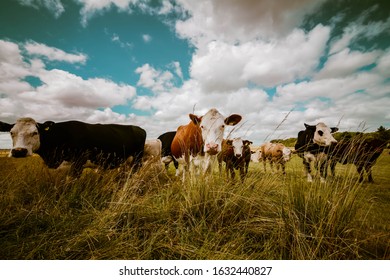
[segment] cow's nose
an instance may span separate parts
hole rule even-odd
[[[206,144],[206,152],[212,155],[216,154],[217,152],[218,154],[218,144],[214,143],[208,143],[210,144]]]
[[[17,157],[15,158],[22,157],[26,157],[28,150],[25,148],[16,148],[12,149],[11,153],[12,157]]]
[[[241,154],[236,154],[236,157],[239,158],[241,157]]]

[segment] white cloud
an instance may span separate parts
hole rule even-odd
[[[247,85],[250,82],[254,83],[261,86],[272,87],[282,83],[286,83],[312,75],[314,70],[319,63],[319,59],[323,55],[329,35],[329,28],[319,25],[310,32],[306,34],[301,30],[295,29],[285,38],[268,42],[256,40],[237,45],[230,44],[219,41],[212,42],[208,44],[207,51],[197,53],[193,56],[193,60],[191,66],[191,73],[192,77],[200,81],[206,90],[215,91],[236,90]]]
[[[38,9],[42,6],[49,10],[49,11],[53,13],[56,18],[60,17],[61,15],[65,10],[64,6],[62,5],[61,0],[17,0],[20,4]]]
[[[84,79],[69,72],[58,69],[47,70],[43,61],[39,59],[30,59],[22,56],[22,51],[17,44],[8,41],[0,40],[0,72],[4,75],[0,75],[0,107],[2,108],[0,115],[2,121],[13,121],[22,116],[30,116],[40,120],[54,119],[59,120],[76,119],[85,120],[95,112],[99,108],[108,108],[117,105],[124,105],[136,96],[136,91],[135,87],[125,84],[118,84],[110,80],[99,78],[94,78]],[[62,51],[57,49],[52,54],[52,49],[42,48],[49,51],[44,53],[52,59],[66,60],[69,62],[74,62],[78,60]],[[23,80],[27,76],[32,76],[38,78],[43,84],[35,88]]]
[[[134,87],[127,85],[119,85],[111,81],[99,78],[89,79],[85,80],[80,77],[65,71],[54,69],[49,71],[45,70],[39,73],[39,77],[43,84],[35,89],[37,90],[21,93],[20,98],[27,101],[44,103],[48,105],[53,105],[69,107],[93,108],[106,107],[110,107],[115,105],[126,104],[127,100],[134,97],[136,91]]]
[[[169,0],[163,0],[162,2],[162,6],[159,12],[157,13],[162,14],[164,15],[170,13],[173,9],[174,11],[174,8],[172,4]]]
[[[174,69],[175,74],[182,80],[183,80],[183,74],[180,63],[181,62],[175,61],[172,64],[172,66]]]
[[[139,86],[141,86],[150,89],[155,92],[162,91],[166,89],[172,88],[173,84],[172,83],[173,75],[171,72],[167,71],[163,71],[157,70],[153,67],[148,64],[144,64],[142,67],[138,67],[134,72],[140,74],[140,78],[137,84]]]
[[[26,82],[21,79],[31,74],[30,67],[28,63],[24,62],[21,53],[19,46],[15,43],[3,40],[0,40],[0,93],[4,93],[10,95],[22,91],[31,89],[31,86]]]
[[[195,46],[201,47],[213,40],[218,40],[231,43],[248,41],[261,38],[262,39],[269,38],[282,37],[289,33],[302,22],[304,15],[320,5],[325,1],[298,0],[294,1],[286,0],[275,1],[271,0],[243,0],[239,1],[231,0],[216,0],[212,1],[204,0],[197,1],[187,0],[178,0],[182,7],[189,12],[190,18],[176,22],[176,29],[179,35],[192,41]]]
[[[102,13],[112,8],[113,7],[117,7],[118,11],[123,12],[132,13],[134,7],[137,7],[143,11],[151,13],[154,12],[155,9],[150,8],[149,4],[150,0],[76,0],[83,6],[80,12],[81,16],[81,22],[85,27],[87,24],[89,19],[98,13]]]
[[[24,46],[27,51],[30,55],[44,56],[45,57],[49,60],[56,61],[61,61],[71,63],[79,63],[83,64],[85,63],[87,59],[87,55],[83,54],[73,54],[67,53],[57,48],[47,46],[47,45],[34,42],[29,42],[31,43],[28,43]]]
[[[365,53],[358,51],[352,51],[347,48],[343,50],[328,57],[326,63],[323,68],[316,76],[317,79],[325,78],[329,78],[344,77],[350,75],[354,73],[361,68],[365,66],[375,63],[381,53],[380,51],[365,52]]]
[[[149,43],[153,40],[152,39],[151,35],[147,34],[143,34],[142,37],[142,38],[145,43]]]

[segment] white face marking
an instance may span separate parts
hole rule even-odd
[[[283,160],[286,162],[290,160],[291,156],[291,150],[289,148],[285,147],[283,149]]]
[[[37,123],[33,119],[29,118],[23,118],[18,120],[10,131],[13,143],[13,147],[10,152],[10,156],[19,157],[31,156],[35,151],[39,149],[40,143],[39,132],[38,134]]]
[[[332,144],[337,142],[334,138],[331,130],[328,126],[321,122],[316,125],[316,130],[314,134],[313,142],[321,146],[328,146]]]
[[[215,155],[221,151],[222,147],[222,143],[225,127],[227,125],[235,125],[241,120],[241,116],[234,114],[225,119],[223,115],[219,113],[217,109],[210,109],[202,118],[200,124],[199,124],[201,129],[204,146],[204,152],[210,155]]]
[[[204,143],[204,152],[212,155],[216,154],[221,151],[221,146],[225,127],[224,118],[217,110],[212,109],[202,117],[200,124],[202,136]]]
[[[243,140],[240,138],[234,138],[232,142],[232,143],[234,154],[237,157],[241,157],[243,153],[243,146],[244,148]]]

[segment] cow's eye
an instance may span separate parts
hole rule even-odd
[[[223,128],[225,128],[225,125],[220,126]]]
[[[39,133],[35,131],[30,134],[33,136],[35,136]]]
[[[320,136],[324,136],[322,135],[324,134],[322,130],[319,130],[318,133]]]

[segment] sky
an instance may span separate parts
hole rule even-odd
[[[225,137],[240,137],[251,140],[256,145],[275,139],[295,138],[305,123],[314,124],[320,122],[339,127],[340,131],[376,131],[379,126],[390,127],[390,1],[384,0],[196,0],[0,0],[0,121],[14,123],[19,117],[33,117],[37,122],[76,120],[92,123],[113,123],[139,125],[147,131],[147,138],[152,139],[189,122],[188,113],[202,115],[212,108],[216,108],[225,116],[235,113],[242,115],[243,119],[236,127],[228,127]],[[0,133],[0,148],[9,148],[11,144],[9,133]]]

